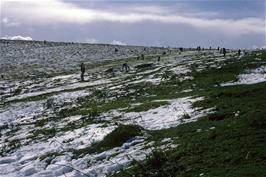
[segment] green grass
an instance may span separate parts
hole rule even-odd
[[[234,127],[231,122],[224,121],[222,125],[216,125],[216,130],[209,130],[208,127],[202,132],[196,134],[196,129],[208,126],[215,126],[207,122],[201,121],[193,125],[189,124],[182,126],[178,129],[165,130],[167,131],[154,132],[154,139],[156,136],[163,137],[178,137],[180,138],[176,141],[181,144],[177,149],[165,152],[162,151],[152,155],[143,165],[139,165],[134,167],[125,173],[122,173],[116,176],[132,176],[126,174],[133,174],[136,176],[199,176],[200,173],[204,173],[205,176],[258,176],[265,173],[265,160],[266,156],[265,145],[265,132],[261,131],[256,131],[242,127]],[[227,123],[232,126],[227,127]],[[243,129],[247,131],[243,133]]]
[[[145,130],[149,135],[147,142],[155,141],[155,144],[160,144],[163,138],[172,138],[175,144],[180,144],[177,148],[165,151],[158,149],[152,152],[146,161],[140,162],[135,161],[134,166],[120,173],[115,176],[181,176],[210,176],[261,176],[266,173],[266,110],[266,82],[257,84],[220,87],[221,83],[236,81],[238,75],[248,69],[252,69],[261,66],[261,63],[266,61],[266,52],[259,55],[254,53],[239,60],[235,58],[219,63],[224,65],[220,68],[211,68],[209,63],[201,73],[196,70],[203,64],[190,64],[192,80],[179,81],[179,77],[169,70],[161,74],[166,80],[157,85],[149,83],[127,84],[128,80],[136,78],[138,74],[112,79],[117,84],[123,85],[122,89],[111,91],[107,88],[100,90],[94,89],[92,95],[79,99],[76,107],[64,109],[56,113],[55,117],[37,120],[34,124],[36,127],[27,138],[34,140],[38,139],[42,140],[53,137],[59,133],[70,131],[95,123],[105,123],[105,127],[111,122],[98,120],[102,113],[117,109],[122,109],[126,112],[140,112],[168,104],[164,99],[174,99],[189,96],[201,96],[206,99],[194,103],[193,107],[214,108],[214,113],[201,118],[196,122],[181,125],[177,127],[161,130],[151,131]],[[78,158],[87,154],[98,153],[120,146],[135,136],[143,135],[144,129],[134,125],[119,125],[115,130],[106,136],[103,140],[83,149],[72,149],[73,158]],[[60,128],[41,128],[51,121],[56,123],[62,121],[67,117],[82,114],[82,119],[67,124]],[[0,151],[0,156],[20,147],[25,142],[17,140],[11,141]],[[102,62],[90,68],[101,67],[118,66],[123,63],[125,59]],[[31,101],[42,100],[61,92],[54,92],[16,101]],[[41,156],[40,160],[48,159],[48,163],[56,156],[60,156],[64,152],[50,152]],[[145,56],[145,60],[140,62],[145,62],[157,59],[152,56]],[[136,63],[136,58],[127,59],[130,64]],[[199,62],[203,63],[206,61],[211,62],[211,58],[206,58]],[[159,71],[147,73],[142,76],[154,74]],[[182,93],[187,89],[193,89],[188,93]],[[3,125],[0,129],[7,129],[7,125]],[[120,116],[116,116],[113,121],[119,120]],[[21,90],[17,90],[14,94],[20,94]],[[131,106],[135,103],[142,103],[139,105]],[[260,61],[254,60],[261,57]],[[72,140],[62,142],[67,143]],[[71,91],[85,88],[79,88]]]
[[[86,115],[92,118],[95,118],[101,114],[101,113],[106,112],[113,109],[123,108],[129,106],[130,100],[130,98],[125,97],[121,97],[112,101],[107,102],[104,100],[94,100],[90,98],[84,99],[83,99],[81,104],[79,107],[75,108],[69,108],[61,110],[58,114],[59,117],[67,117],[77,115]]]
[[[174,78],[170,81],[163,82],[159,85],[154,85],[150,83],[132,84],[123,87],[123,93],[111,93],[108,89],[99,91],[95,91],[92,96],[87,97],[80,99],[78,107],[69,108],[63,109],[57,113],[57,116],[62,118],[77,115],[84,115],[88,116],[92,118],[97,118],[102,113],[107,112],[111,110],[118,109],[125,109],[126,112],[133,111],[139,112],[144,111],[164,105],[169,103],[165,101],[153,102],[157,100],[172,99],[188,96],[191,94],[189,93],[180,93],[180,91],[191,88],[190,82],[188,81],[181,82],[176,78]],[[132,107],[133,103],[144,103],[140,105]],[[129,90],[134,90],[134,92],[129,92]],[[115,98],[110,100],[113,96]]]
[[[226,65],[219,69],[211,68],[199,73],[194,73],[194,79],[190,84],[196,84],[193,93],[199,96],[205,96],[204,100],[194,103],[194,106],[205,108],[215,108],[215,113],[201,118],[196,122],[179,125],[178,127],[167,129],[154,131],[150,131],[151,136],[149,140],[154,141],[159,141],[163,138],[173,138],[175,144],[180,144],[177,148],[165,151],[161,150],[155,151],[151,155],[146,161],[137,163],[132,167],[112,176],[119,177],[134,176],[179,177],[202,176],[213,177],[241,177],[266,176],[266,115],[266,82],[250,85],[242,85],[226,87],[217,87],[216,84],[233,80],[235,80],[238,74],[243,72],[247,69],[251,69],[260,66],[258,63],[254,63],[256,57],[262,57],[262,60],[266,60],[266,51],[261,56],[257,56],[254,53],[240,60],[233,60],[226,63]]]
[[[201,71],[203,72],[197,72],[193,70],[192,75],[194,77],[194,81],[198,88],[204,89],[208,89],[208,87],[212,87],[214,85],[219,85],[219,84],[231,81],[236,81],[237,79],[237,75],[246,71],[247,70],[256,68],[262,65],[259,63],[262,61],[266,61],[265,51],[262,55],[256,56],[256,53],[252,53],[249,55],[245,56],[241,59],[239,60],[233,57],[233,58],[224,62],[224,66],[220,68],[209,68],[206,70]],[[257,57],[261,57],[263,59],[259,62],[258,62],[254,59]]]
[[[2,146],[2,148],[0,150],[0,156],[3,156],[11,152],[12,152],[21,147],[21,143],[19,139],[15,139],[10,141],[7,140],[7,143],[9,144]]]

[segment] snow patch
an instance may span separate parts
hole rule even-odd
[[[222,86],[227,86],[240,85],[245,84],[249,85],[250,84],[254,84],[266,81],[266,66],[262,66],[260,67],[249,71],[248,70],[246,74],[240,74],[238,77],[238,81],[234,82],[224,83],[220,85]]]
[[[99,80],[91,82],[83,82],[71,84],[49,89],[42,91],[37,92],[27,93],[12,97],[8,98],[7,101],[10,101],[24,99],[30,97],[42,95],[55,92],[61,92],[63,91],[76,89],[81,88],[92,86],[94,86],[104,84],[110,83],[111,81],[103,79],[104,80]]]
[[[128,124],[136,124],[141,126],[145,128],[145,129],[152,130],[165,129],[179,125],[179,124],[194,121],[198,118],[204,115],[204,111],[198,111],[193,108],[192,107],[192,103],[204,99],[202,98],[195,98],[193,99],[189,97],[185,97],[187,98],[181,98],[174,100],[171,101],[169,105],[165,105],[157,108],[142,112],[135,112],[125,113],[122,118],[121,121]],[[187,115],[190,117],[185,118],[186,116]]]

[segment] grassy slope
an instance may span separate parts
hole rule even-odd
[[[266,176],[266,92],[266,82],[252,85],[242,85],[226,87],[215,87],[216,84],[236,79],[236,75],[248,68],[254,68],[260,65],[260,63],[266,60],[266,51],[261,56],[251,55],[239,61],[232,61],[220,69],[209,69],[200,73],[195,73],[193,82],[196,86],[194,93],[200,96],[204,96],[206,99],[195,104],[194,106],[199,106],[207,108],[215,107],[215,113],[202,118],[196,122],[181,125],[177,127],[168,129],[150,132],[151,136],[151,140],[159,141],[160,139],[168,137],[175,138],[174,142],[179,144],[178,148],[168,151],[164,151],[160,150],[156,151],[145,161],[113,176],[163,176],[207,176],[211,177],[216,176],[226,177],[233,176],[259,176],[257,177]],[[254,64],[256,56],[264,60]]]
[[[265,116],[266,98],[266,82],[252,85],[245,85],[225,87],[218,87],[220,83],[236,80],[236,76],[241,73],[246,69],[256,68],[266,61],[266,52],[261,56],[251,55],[240,60],[233,59],[226,62],[225,66],[219,69],[209,67],[205,70],[201,72],[196,72],[197,66],[191,64],[192,75],[194,79],[180,82],[176,76],[166,73],[170,80],[164,81],[159,85],[155,86],[149,83],[129,84],[118,93],[108,90],[94,90],[92,96],[81,99],[79,107],[64,109],[57,113],[54,118],[35,121],[35,126],[40,128],[51,120],[58,121],[66,117],[74,115],[83,115],[82,121],[68,124],[63,128],[57,129],[53,128],[49,129],[37,129],[32,132],[32,139],[53,137],[57,133],[79,128],[98,121],[96,119],[100,114],[114,109],[125,108],[125,111],[145,111],[168,103],[166,101],[156,102],[152,102],[156,100],[171,99],[188,96],[204,96],[205,100],[195,103],[196,107],[211,108],[215,107],[215,113],[206,117],[201,118],[199,121],[182,125],[177,127],[163,130],[153,131],[141,130],[142,131],[151,135],[147,141],[154,141],[159,144],[162,139],[169,137],[174,139],[175,143],[180,145],[176,148],[167,152],[160,150],[156,151],[144,162],[136,162],[137,165],[116,175],[117,176],[198,176],[203,173],[206,176],[263,176],[266,171],[265,167],[266,165],[266,120]],[[140,129],[135,126],[130,132],[127,127],[119,127],[102,141],[97,143],[90,147],[73,151],[73,159],[89,153],[100,152],[119,146],[133,136],[140,135]],[[56,153],[52,152],[45,155],[40,158],[42,160],[48,157],[61,155],[64,152]],[[20,142],[12,141],[11,148],[4,151],[13,150],[20,146]],[[192,89],[192,92],[186,93],[180,92],[187,89]],[[143,103],[137,106],[130,106],[134,103]],[[260,61],[255,60],[256,57],[264,59]],[[129,90],[136,90],[130,94]],[[239,116],[234,115],[239,111]],[[108,100],[113,97],[117,99]],[[117,138],[118,137],[117,141],[112,141]]]

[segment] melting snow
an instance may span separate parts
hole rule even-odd
[[[68,85],[66,85],[50,89],[48,89],[44,91],[35,92],[23,94],[6,99],[9,101],[22,99],[35,96],[51,93],[55,92],[59,92],[81,88],[92,86],[96,86],[98,85],[110,83],[110,81],[108,80],[102,79],[104,80],[99,80],[91,82],[84,82],[76,83]]]
[[[0,158],[0,175],[17,176],[30,176],[28,175],[37,176],[45,176],[49,174],[53,176],[58,176],[63,174],[64,170],[55,165],[50,165],[55,167],[53,168],[46,168],[50,170],[45,170],[45,161],[39,161],[38,157],[45,154],[49,152],[60,152],[74,148],[82,148],[88,146],[94,142],[102,140],[106,135],[113,131],[116,126],[103,127],[103,124],[93,124],[86,127],[81,128],[73,131],[66,132],[61,136],[56,136],[46,142],[39,142],[24,146],[20,148],[16,151],[6,157]],[[65,164],[71,159],[68,154],[58,157],[53,163]],[[64,143],[64,141],[68,141],[68,143]],[[69,169],[67,172],[73,169]],[[68,161],[65,160],[68,159]]]
[[[84,116],[78,115],[57,120],[52,119],[55,113],[54,107],[62,109],[66,106],[76,107],[78,98],[88,96],[93,93],[86,90],[86,86],[98,89],[101,84],[110,92],[125,93],[134,93],[136,90],[123,90],[125,85],[146,82],[157,84],[163,82],[162,75],[169,70],[178,75],[180,80],[191,79],[189,66],[193,64],[199,65],[198,69],[205,69],[206,58],[210,58],[209,65],[220,67],[219,63],[229,58],[213,52],[205,53],[189,51],[175,56],[164,56],[161,61],[156,63],[155,68],[141,72],[133,70],[126,74],[120,73],[111,79],[104,79],[100,68],[95,69],[96,78],[91,74],[85,76],[92,80],[88,82],[79,82],[79,74],[62,75],[49,78],[19,81],[8,80],[0,81],[0,101],[13,101],[48,94],[53,95],[41,101],[10,103],[0,107],[0,124],[8,123],[8,128],[1,130],[0,148],[4,148],[10,141],[17,140],[22,144],[11,152],[6,153],[4,157],[0,157],[0,176],[17,177],[17,176],[50,177],[58,176],[81,177],[83,172],[92,176],[105,176],[128,167],[133,160],[143,160],[152,150],[155,143],[147,141],[146,137],[136,137],[128,141],[121,146],[99,153],[85,155],[76,159],[72,158],[72,149],[78,149],[89,147],[93,143],[101,140],[117,127],[114,122],[119,122],[127,124],[137,124],[149,130],[155,130],[173,127],[185,122],[196,121],[198,117],[205,115],[209,110],[198,110],[192,107],[193,102],[203,99],[189,97],[170,100],[154,100],[158,101],[169,101],[167,105],[141,112],[134,112],[124,113],[122,109],[111,110],[101,115],[106,124],[93,124],[62,131],[60,129],[70,124],[77,125],[82,122]],[[28,45],[16,44],[7,45],[0,43],[3,49],[4,55],[2,66],[14,64],[19,74],[26,75],[34,71],[38,73],[54,74],[75,69],[81,61],[89,61],[103,59],[133,57],[141,53],[148,54],[155,54],[162,53],[163,48],[147,48],[147,52],[143,52],[143,47],[117,47],[119,51],[115,54],[113,46],[95,45],[63,44],[48,47],[42,43],[33,43]],[[33,130],[40,130],[44,129],[55,129],[60,131],[51,137],[41,136],[30,138]],[[163,139],[160,148],[164,149],[177,147],[171,139]],[[45,126],[34,125],[36,120],[44,120]],[[19,129],[10,128],[12,123],[17,125]],[[46,153],[61,153],[54,157]],[[40,156],[48,155],[41,161]],[[11,75],[17,76],[16,72],[12,71]],[[144,103],[138,103],[131,106],[136,106]],[[57,65],[63,61],[65,65]],[[190,92],[190,89],[182,92]],[[21,70],[20,65],[25,67]],[[105,100],[110,101],[112,97]],[[214,63],[213,58],[218,62]],[[37,66],[32,69],[32,65]],[[18,94],[14,92],[20,90]]]
[[[194,121],[199,117],[203,116],[205,112],[199,112],[192,108],[192,103],[200,100],[204,98],[197,98],[193,99],[189,97],[185,97],[187,98],[181,98],[174,100],[171,101],[169,105],[162,106],[157,108],[142,112],[134,112],[126,113],[123,115],[122,122],[124,122],[130,124],[137,124],[147,129],[151,130],[164,129],[179,125],[180,123],[184,123]],[[185,115],[189,115],[190,118],[185,118]]]
[[[238,81],[236,82],[232,82],[221,84],[221,86],[230,86],[235,85],[250,84],[254,84],[266,81],[266,66],[262,66],[260,67],[249,71],[248,70],[246,74],[240,74],[238,77]]]
[[[26,119],[33,119],[34,116],[36,116],[40,115],[44,113],[44,101],[40,101],[38,102],[20,103],[14,104],[4,111],[0,113],[0,125],[6,123],[6,122],[10,122],[16,120],[20,121],[21,122]]]

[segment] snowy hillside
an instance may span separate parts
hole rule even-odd
[[[162,53],[163,49],[161,48],[155,48],[132,46],[125,46],[102,44],[61,43],[50,42],[42,41],[44,42],[32,41],[22,41],[0,40],[0,58],[1,56],[0,74],[4,74],[6,77],[11,78],[32,77],[34,78],[38,76],[58,74],[58,73],[67,72],[67,73],[75,71],[78,67],[81,62],[92,63],[100,61],[122,58],[136,57],[142,53],[146,55],[147,54],[153,54]]]
[[[203,82],[200,76],[211,70],[222,69],[231,63],[246,61],[245,56],[238,56],[236,51],[230,50],[225,57],[216,50],[206,50],[202,51],[188,50],[181,52],[177,49],[171,49],[128,46],[118,46],[94,44],[61,43],[9,41],[1,40],[0,45],[1,51],[0,70],[3,77],[0,81],[0,150],[0,176],[16,177],[31,176],[41,177],[54,176],[70,177],[87,176],[103,176],[110,175],[127,168],[138,161],[142,162],[156,149],[169,150],[179,148],[178,137],[162,137],[157,140],[151,138],[153,131],[163,131],[196,121],[201,118],[214,114],[217,110],[217,106],[209,106],[198,104],[205,101],[204,88],[226,88],[232,85],[252,84],[265,82],[265,66],[260,58],[261,52],[257,51],[257,56],[254,60],[257,64],[239,71],[232,76],[225,76],[220,80],[211,79]],[[85,82],[80,82],[79,65],[82,61],[86,64]],[[130,67],[130,72],[121,71],[121,67],[126,61]],[[114,73],[104,72],[110,68],[114,68]],[[203,75],[206,80],[214,75]],[[205,131],[212,131],[216,127],[210,127]],[[145,55],[144,59],[140,58],[141,54]],[[204,130],[198,129],[196,133]]]

